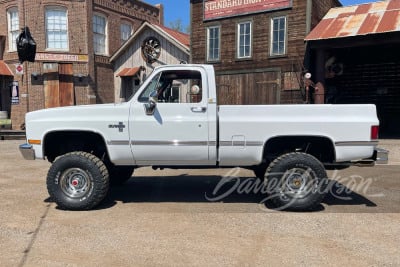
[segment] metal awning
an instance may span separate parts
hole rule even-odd
[[[6,63],[2,60],[0,60],[0,75],[7,76],[14,76],[14,75],[9,68]]]
[[[329,9],[329,11],[316,27],[315,27],[305,39],[307,41],[323,40],[337,38],[357,36],[381,33],[400,31],[400,0],[390,0],[386,1],[350,6]]]
[[[120,77],[124,77],[135,76],[141,69],[141,67],[136,67],[132,68],[125,68],[120,71],[120,72],[116,75]]]

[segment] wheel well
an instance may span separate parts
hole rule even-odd
[[[104,139],[98,134],[90,132],[74,131],[64,131],[62,132],[54,132],[47,134],[44,140],[44,154],[50,162],[54,161],[56,157],[70,152],[77,151],[82,151],[90,153],[103,160],[107,154],[107,150]]]
[[[271,161],[280,155],[287,153],[294,152],[303,152],[314,156],[323,163],[331,163],[335,161],[335,151],[334,146],[332,142],[329,138],[324,137],[302,136],[284,136],[280,137],[276,137],[268,140],[264,148],[264,159]]]

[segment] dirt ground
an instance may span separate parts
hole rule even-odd
[[[223,175],[237,176],[238,184],[242,184],[254,174],[245,170],[203,170],[199,171],[177,170],[154,171],[149,168],[138,169],[127,185],[112,188],[108,197],[98,209],[84,212],[61,211],[49,200],[44,179],[50,165],[47,161],[25,161],[19,153],[18,146],[24,141],[0,141],[0,240],[0,266],[251,266],[341,266],[400,266],[400,165],[379,166],[364,168],[354,167],[338,172],[329,171],[329,175],[337,182],[317,211],[300,213],[276,211],[260,203],[264,195],[244,192],[243,187],[233,188],[232,193],[222,199],[217,199],[220,192],[216,189]]]

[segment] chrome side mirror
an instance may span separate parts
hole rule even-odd
[[[151,116],[154,114],[157,104],[157,91],[152,91],[149,96],[148,103],[144,104],[144,108],[145,108],[146,115]]]

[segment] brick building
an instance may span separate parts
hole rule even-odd
[[[305,0],[191,0],[191,41],[192,63],[212,63],[216,70],[219,100],[219,104],[264,104],[287,103],[302,103],[304,96],[302,81],[303,63],[306,50],[304,39],[311,29],[316,26],[330,8],[342,5],[338,0],[323,0],[317,1]]]
[[[162,6],[153,6],[141,1],[133,0],[118,1],[104,0],[83,1],[79,0],[66,1],[58,0],[9,0],[0,1],[0,56],[1,64],[5,65],[1,69],[9,68],[12,72],[12,76],[6,71],[0,74],[0,110],[7,111],[12,121],[13,129],[20,129],[26,112],[44,108],[82,104],[114,102],[113,68],[109,61],[110,57],[129,37],[135,29],[139,28],[143,21],[162,23],[163,17]],[[26,62],[22,64],[24,74],[18,75],[16,65],[19,61],[14,40],[23,26],[28,26],[37,44],[37,53],[34,63]]]

